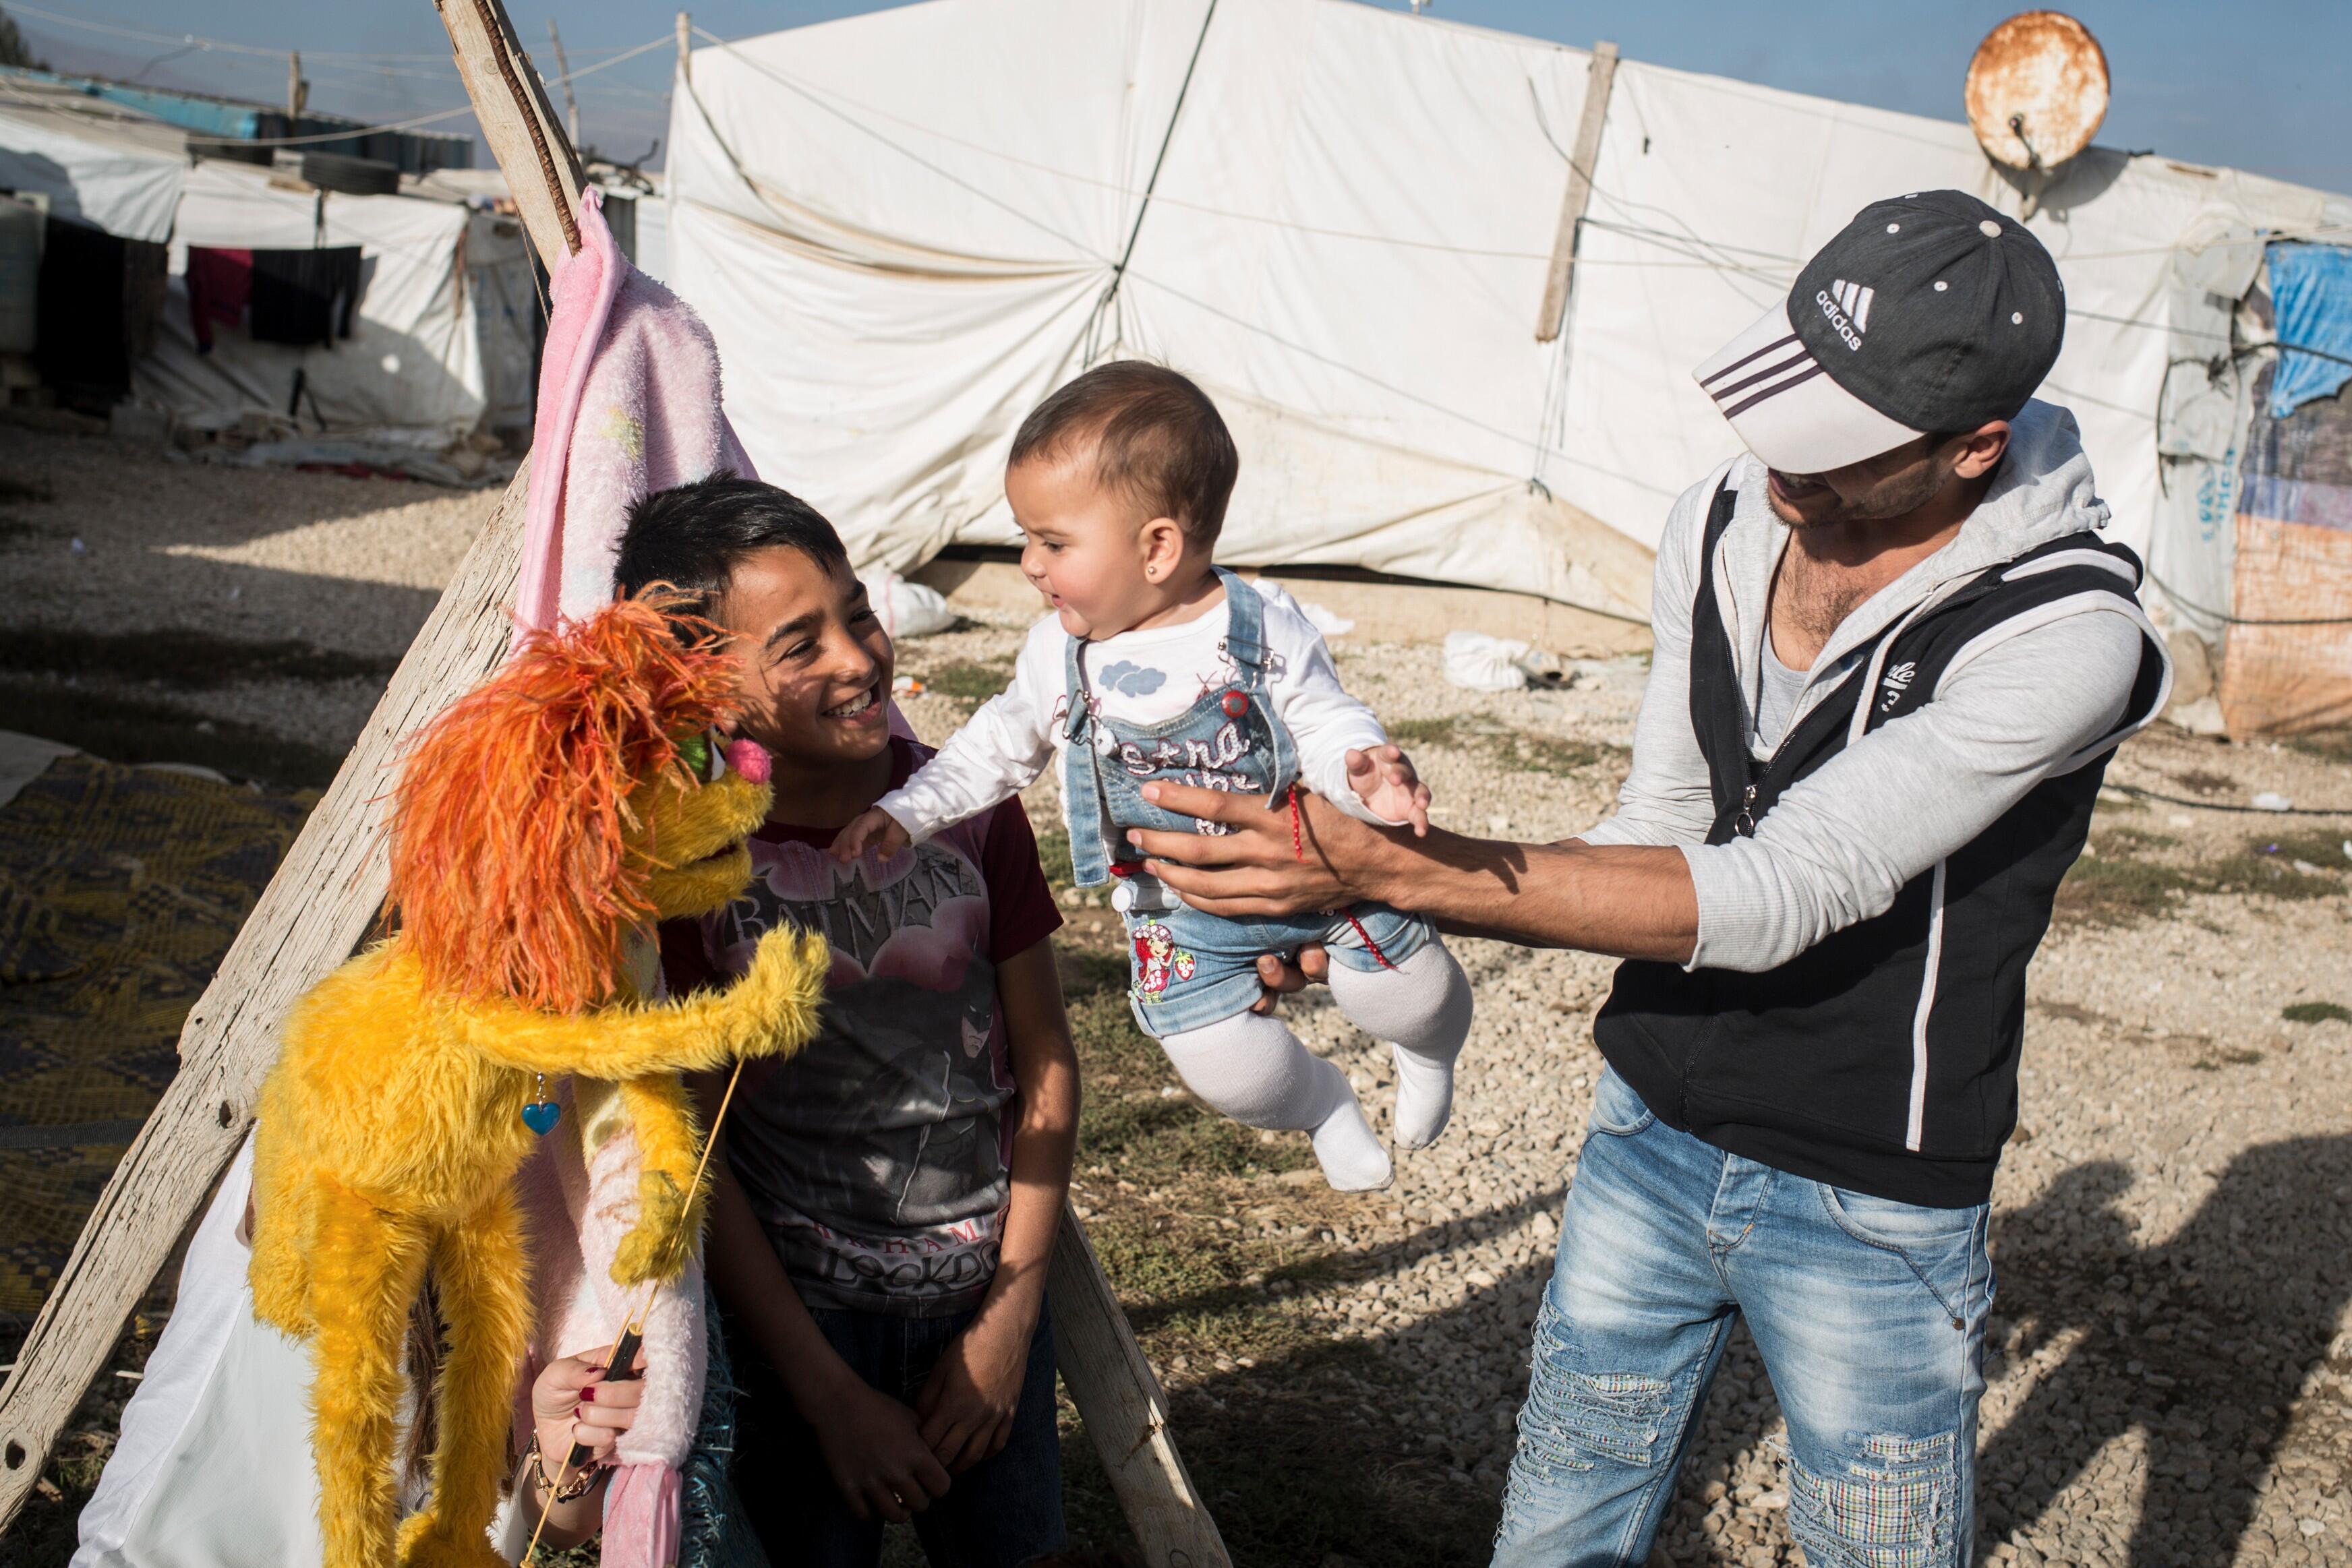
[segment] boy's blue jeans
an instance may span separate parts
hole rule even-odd
[[[1043,1304],[1007,1447],[953,1479],[948,1493],[914,1516],[914,1528],[932,1568],[1013,1568],[1066,1546],[1055,1404],[1055,1363],[1049,1316]],[[856,1519],[830,1478],[814,1429],[798,1415],[780,1380],[747,1343],[733,1345],[734,1370],[740,1388],[732,1485],[770,1560],[782,1568],[873,1568],[880,1560],[885,1525]],[[870,1385],[912,1406],[949,1343],[971,1320],[972,1312],[927,1319],[813,1307],[811,1312],[835,1351]]]
[[[1988,1207],[1938,1210],[1865,1197],[1743,1159],[1661,1124],[1614,1071],[1605,1073],[1564,1212],[1556,1264],[1534,1332],[1531,1371],[1493,1561],[1496,1568],[1633,1568],[1647,1557],[1736,1317],[1745,1316],[1788,1420],[1788,1525],[1812,1568],[1967,1568],[1973,1530],[1973,1469],[1984,1323],[1995,1293],[1987,1243]]]

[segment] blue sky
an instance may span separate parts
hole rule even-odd
[[[2335,0],[2082,0],[2073,9],[2103,42],[2114,80],[2114,99],[2101,143],[2240,168],[2352,193],[2352,4]],[[1766,5],[1726,0],[1653,0],[1642,5],[1604,5],[1583,0],[1437,0],[1437,16],[1581,45],[1612,37],[1630,58],[1956,120],[1966,62],[1985,32],[2021,5],[1874,0],[1790,0]],[[33,43],[57,66],[276,101],[285,93],[284,48],[303,48],[314,109],[388,121],[464,103],[435,10],[425,0],[49,0],[38,9],[74,21],[161,36],[158,41],[116,37],[8,5]],[[519,34],[545,70],[548,16],[558,16],[574,70],[671,32],[675,6],[638,0],[508,0]],[[665,131],[670,55],[659,48],[579,82],[584,140],[609,156],[637,157]],[[870,0],[691,0],[696,24],[726,37],[746,36],[881,7]],[[257,50],[182,49],[187,34]],[[436,128],[471,129],[462,117]]]

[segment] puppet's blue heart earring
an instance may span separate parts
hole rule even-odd
[[[536,1099],[521,1107],[521,1120],[536,1134],[543,1137],[557,1125],[561,1115],[561,1105],[546,1097],[544,1073],[539,1073],[537,1077]]]

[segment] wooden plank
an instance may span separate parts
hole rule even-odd
[[[364,732],[310,816],[183,1027],[179,1071],[110,1180],[0,1393],[0,1530],[15,1517],[89,1382],[100,1372],[127,1320],[247,1133],[259,1085],[276,1055],[280,1020],[292,1001],[351,955],[377,915],[388,877],[383,821],[394,766],[405,739],[500,661],[511,634],[507,605],[518,570],[528,467],[516,479],[397,670]]]
[[[1150,1568],[1230,1568],[1231,1561],[1213,1520],[1195,1488],[1171,1437],[1164,1395],[1118,1302],[1079,1219],[1066,1205],[1047,1281],[1060,1372]]]
[[[1535,335],[1538,342],[1552,342],[1561,332],[1572,284],[1574,256],[1580,228],[1590,201],[1594,165],[1597,159],[1618,58],[1618,47],[1612,41],[1600,41],[1593,47],[1578,132],[1570,161],[1570,175]]]
[[[575,219],[585,176],[570,139],[562,131],[541,78],[517,38],[501,0],[436,0],[481,131],[509,185],[535,248],[549,265],[580,249]]]

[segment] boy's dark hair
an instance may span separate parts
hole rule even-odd
[[[759,549],[780,547],[799,550],[828,569],[849,566],[848,552],[829,521],[804,502],[779,487],[721,471],[709,477],[651,494],[632,504],[615,557],[614,577],[617,594],[631,597],[653,581],[667,581],[694,598],[707,614],[743,558]]]
[[[1141,360],[1113,361],[1089,370],[1052,393],[1022,423],[1013,444],[1008,465],[1065,456],[1083,442],[1093,442],[1096,479],[1147,509],[1148,516],[1171,517],[1191,537],[1205,544],[1217,538],[1238,470],[1238,455],[1229,431],[1212,401],[1193,382],[1173,370]]]

